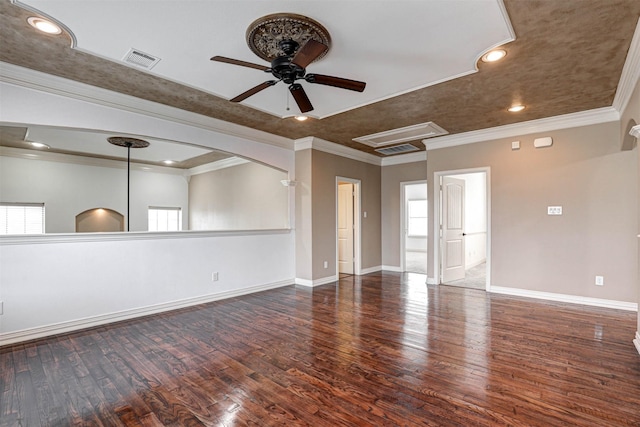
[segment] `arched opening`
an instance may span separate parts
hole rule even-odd
[[[124,231],[124,216],[121,214],[113,210],[105,208],[95,208],[84,211],[76,216],[76,232],[115,232]]]

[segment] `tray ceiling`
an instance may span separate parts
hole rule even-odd
[[[358,137],[434,121],[450,135],[541,118],[611,106],[640,13],[638,0],[581,0],[553,1],[538,0],[372,1],[100,1],[82,2],[30,0],[25,3],[59,20],[71,30],[78,41],[75,49],[68,35],[40,37],[25,22],[32,13],[5,0],[1,0],[0,60],[7,62],[294,139],[313,136],[374,154],[374,148],[352,140]],[[319,85],[304,85],[320,118],[302,123],[281,118],[296,111],[286,112],[286,85],[273,87],[239,105],[226,100],[265,80],[265,74],[257,70],[208,61],[215,54],[258,63],[263,61],[250,52],[243,37],[247,27],[256,17],[283,11],[307,15],[322,23],[331,32],[332,46],[326,57],[308,67],[313,72],[367,81],[367,88],[362,94]],[[142,71],[122,63],[121,59],[132,47],[162,58],[151,71]],[[508,56],[498,63],[487,64],[477,61],[483,52],[501,42]],[[518,115],[505,111],[513,102],[522,102],[528,107]],[[420,141],[411,142],[424,150]]]

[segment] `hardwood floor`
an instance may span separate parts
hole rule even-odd
[[[636,313],[488,294],[483,291],[443,286],[426,286],[422,274],[376,273],[310,289],[292,286],[0,349],[0,426],[65,426],[69,425],[140,426],[270,426],[498,426],[640,426],[640,356],[631,342],[635,333]]]

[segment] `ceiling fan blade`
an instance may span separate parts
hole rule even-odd
[[[221,62],[236,65],[252,68],[264,71],[268,71],[271,69],[266,66],[253,63],[235,59],[225,57],[221,56],[215,56],[210,59],[213,61]]]
[[[272,81],[267,81],[256,86],[235,97],[229,100],[232,102],[240,102],[253,95],[271,86],[275,85],[279,81],[275,80],[270,80]]]
[[[313,110],[313,107],[306,93],[301,85],[297,83],[294,83],[289,86],[289,89],[301,112],[301,113],[305,113]]]
[[[301,68],[305,68],[311,63],[319,56],[329,48],[322,43],[316,41],[312,39],[299,49],[291,61],[291,63],[295,64],[301,67]]]
[[[363,82],[325,75],[315,74],[309,74],[305,76],[305,80],[310,83],[313,83],[331,86],[355,91],[363,92],[367,83]]]

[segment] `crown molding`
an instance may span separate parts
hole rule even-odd
[[[314,137],[306,137],[304,138],[298,139],[294,141],[294,149],[295,151],[299,151],[313,148],[313,143]]]
[[[629,133],[631,135],[638,139],[640,139],[640,125],[637,125],[632,127]]]
[[[0,149],[0,157],[9,157],[30,160],[34,160],[90,166],[101,167],[116,169],[127,169],[127,162],[109,159],[68,154],[52,152],[41,150],[30,150],[12,147],[6,147],[2,146]],[[181,169],[141,163],[137,163],[132,161],[130,165],[132,170],[160,173],[172,175],[184,175],[185,171]]]
[[[0,61],[0,81],[19,86],[76,99],[83,101],[145,115],[185,125],[201,128],[206,130],[291,150],[293,146],[293,140],[265,132],[169,106],[67,79]]]
[[[629,48],[623,69],[620,78],[612,105],[618,112],[622,113],[626,108],[636,86],[640,80],[640,19],[639,19]]]
[[[399,155],[383,158],[357,150],[315,137],[306,137],[294,141],[295,151],[309,149],[313,149],[336,155],[354,160],[379,166],[388,166],[422,161],[426,161],[427,157],[426,151],[416,152]]]
[[[210,163],[198,166],[192,168],[187,171],[186,176],[191,176],[205,173],[249,163],[251,162],[243,158],[237,157],[230,157]]]
[[[421,151],[383,158],[382,158],[381,162],[381,166],[389,166],[410,163],[423,161],[427,160],[427,151]]]
[[[596,109],[518,123],[463,133],[428,139],[422,141],[428,150],[444,148],[474,143],[535,133],[545,132],[604,123],[620,120],[620,113],[613,107],[605,107]]]
[[[320,151],[336,155],[354,160],[379,166],[381,165],[381,159],[377,156],[357,150],[328,141],[315,137],[306,137],[294,141],[295,151],[298,151],[311,148]]]

